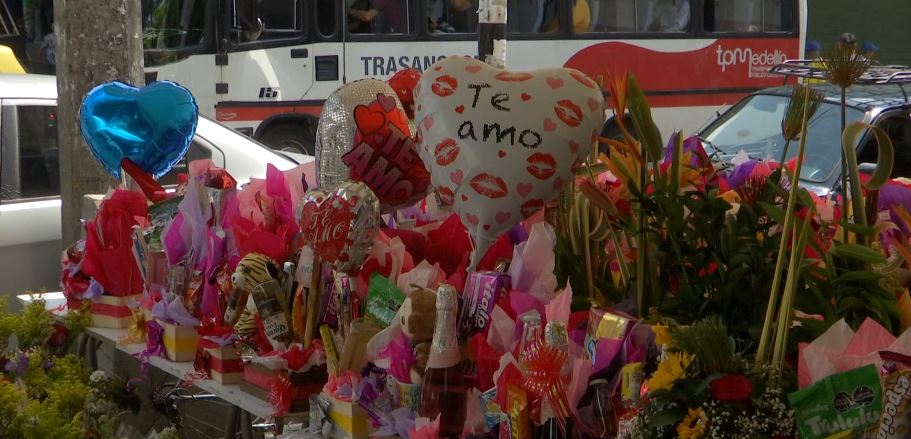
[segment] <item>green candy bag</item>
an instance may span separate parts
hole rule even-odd
[[[865,433],[878,427],[882,408],[882,390],[878,373],[873,364],[828,377],[811,386],[789,394],[788,399],[795,412],[796,419],[801,438],[807,439],[826,438],[844,432],[854,432],[853,437],[862,437]]]
[[[395,284],[385,277],[375,272],[371,277],[368,290],[366,308],[365,312],[366,316],[382,326],[384,328],[389,326],[392,322],[398,310],[404,302],[406,296],[399,290]]]

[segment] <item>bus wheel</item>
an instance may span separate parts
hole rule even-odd
[[[314,155],[315,132],[309,127],[309,124],[297,124],[283,123],[269,129],[259,137],[259,141],[273,149],[287,152],[311,155]]]

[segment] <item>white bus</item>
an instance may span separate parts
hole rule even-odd
[[[201,112],[275,148],[313,154],[315,129],[324,99],[342,84],[366,77],[385,78],[406,67],[423,70],[442,57],[477,54],[477,0],[143,0],[143,20],[147,81],[170,79],[189,87],[199,101]],[[578,69],[594,77],[605,77],[608,71],[633,71],[649,98],[658,124],[664,133],[679,129],[693,133],[721,107],[756,89],[781,84],[784,79],[767,74],[769,67],[784,60],[802,57],[806,24],[806,0],[509,0],[507,67],[516,70],[566,66]]]

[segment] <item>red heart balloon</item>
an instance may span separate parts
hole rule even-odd
[[[381,208],[386,211],[393,207],[410,205],[422,199],[429,190],[430,176],[418,154],[417,148],[410,134],[409,120],[403,111],[395,103],[395,99],[391,96],[377,93],[377,99],[367,105],[359,105],[354,110],[354,117],[357,128],[354,139],[354,147],[342,157],[342,161],[349,169],[350,179],[365,182],[380,200]]]
[[[302,204],[300,217],[301,231],[305,240],[323,260],[332,264],[342,272],[357,268],[362,264],[372,245],[373,240],[378,230],[379,209],[377,197],[361,182],[344,181],[337,189],[329,193],[319,189],[309,191],[305,196]]]

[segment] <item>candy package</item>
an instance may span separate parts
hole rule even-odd
[[[851,432],[857,437],[861,437],[870,430],[875,430],[879,424],[882,407],[882,390],[878,373],[874,365],[870,365],[830,376],[810,386],[788,395],[789,401],[794,410],[800,437],[805,439],[826,438],[844,432]]]
[[[878,439],[895,439],[911,437],[911,369],[888,374],[883,377],[883,404],[882,417],[879,424]]]
[[[370,279],[366,305],[366,316],[379,324],[384,328],[388,327],[392,323],[399,308],[404,303],[405,295],[399,290],[395,284],[385,277],[375,272]]]
[[[471,272],[462,297],[463,299],[458,327],[460,340],[466,340],[475,334],[485,332],[491,321],[491,314],[500,297],[510,289],[510,278],[508,274],[496,272]]]
[[[631,329],[636,321],[634,317],[619,311],[606,308],[593,308],[590,312],[588,328],[586,336],[586,349],[592,364],[592,373],[596,374],[607,369],[613,360],[620,352]]]

